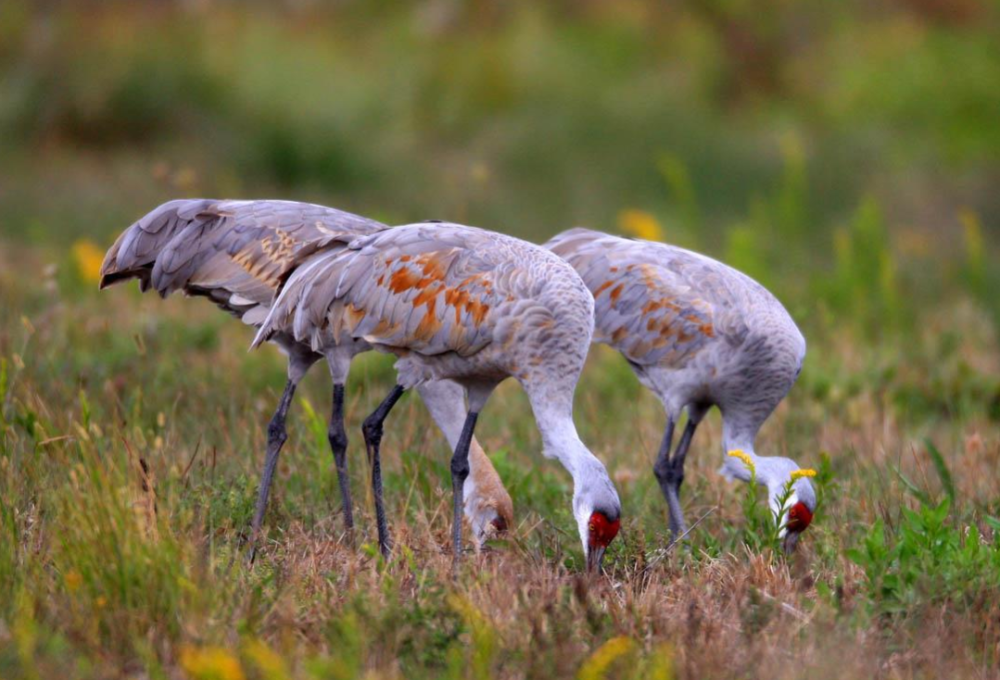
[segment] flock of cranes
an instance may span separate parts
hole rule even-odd
[[[395,227],[331,208],[298,202],[190,199],[164,203],[123,232],[105,256],[100,287],[131,279],[165,297],[174,291],[207,298],[258,330],[252,346],[271,341],[288,357],[288,381],[267,431],[267,449],[251,531],[252,560],[279,454],[287,436],[284,422],[298,383],[313,364],[325,358],[333,381],[329,441],[338,475],[346,530],[354,530],[343,411],[345,383],[353,356],[371,349],[396,354],[396,383],[361,428],[369,460],[380,551],[388,556],[392,543],[384,507],[380,456],[384,422],[405,390],[416,389],[452,448],[453,556],[460,562],[463,514],[478,544],[506,530],[513,521],[513,502],[473,432],[493,389],[506,378],[515,377],[527,393],[547,457],[557,458],[574,479],[572,505],[589,571],[600,569],[604,553],[621,528],[621,501],[604,465],[581,440],[573,420],[573,395],[592,340],[618,349],[642,383],[662,400],[668,422],[653,469],[669,507],[670,529],[674,541],[686,532],[679,494],[684,477],[684,461],[698,423],[713,404],[722,411],[724,452],[723,475],[764,485],[787,551],[792,549],[812,518],[816,502],[813,486],[791,459],[757,455],[753,444],[760,427],[795,382],[805,354],[805,340],[781,304],[763,286],[724,264],[680,248],[579,229],[564,232],[542,246],[483,229],[433,221]],[[689,419],[675,448],[674,429],[685,408]]]

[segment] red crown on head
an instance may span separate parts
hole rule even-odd
[[[612,521],[603,513],[599,511],[594,511],[591,516],[588,523],[589,535],[588,542],[590,547],[607,547],[616,536],[620,528],[620,517]]]
[[[812,521],[813,513],[803,502],[800,501],[791,507],[788,513],[788,520],[786,525],[787,531],[798,532],[804,531]]]

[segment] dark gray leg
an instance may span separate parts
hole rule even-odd
[[[687,452],[700,419],[689,414],[689,418],[684,431],[672,457],[669,453],[675,426],[673,418],[669,419],[654,470],[669,508],[669,522],[671,537],[671,543],[677,540],[687,529],[679,498],[679,492],[684,479],[684,464]]]
[[[338,383],[333,385],[333,400],[332,411],[328,431],[328,440],[334,457],[342,501],[345,527],[352,541],[354,525],[352,501],[346,454],[348,443],[348,439],[344,424],[344,405],[345,385]]]
[[[362,428],[372,475],[372,485],[375,501],[379,546],[383,557],[388,558],[391,547],[391,542],[386,521],[383,500],[383,495],[380,460],[380,445],[383,433],[383,424],[390,411],[405,391],[400,385],[395,385],[385,399],[364,422]]]
[[[268,442],[264,470],[261,478],[256,506],[251,529],[249,561],[252,565],[255,558],[258,536],[265,512],[270,487],[280,451],[287,438],[285,423],[288,410],[296,389],[297,382],[289,379],[277,409],[268,426]]]
[[[669,493],[667,489],[670,484],[671,468],[670,452],[673,446],[673,440],[676,422],[672,416],[668,416],[667,424],[657,457],[653,467],[654,473],[660,485],[662,493],[668,504],[670,525],[673,527],[674,520],[681,512],[680,508],[672,504],[673,495]]]
[[[470,446],[478,416],[476,412],[469,410],[462,431],[451,461],[451,470],[453,489],[453,565],[457,569],[461,560],[462,548],[461,544],[464,501],[464,484],[470,472],[470,468],[468,459]]]

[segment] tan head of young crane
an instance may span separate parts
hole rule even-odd
[[[674,541],[687,531],[678,495],[684,478],[684,461],[696,427],[710,407],[717,404],[723,415],[723,444],[725,453],[740,451],[743,455],[725,456],[721,471],[727,478],[749,482],[752,478],[767,488],[770,506],[779,524],[785,549],[790,552],[811,521],[817,499],[808,477],[792,474],[800,468],[791,458],[758,456],[754,444],[758,430],[792,386],[802,366],[806,348],[804,338],[782,305],[762,286],[736,270],[704,256],[664,244],[623,238],[585,229],[572,229],[553,238],[545,245],[576,268],[595,298],[595,342],[606,343],[622,353],[642,384],[654,392],[664,405],[668,421],[654,469],[670,511],[670,528]],[[689,418],[678,445],[671,455],[675,425],[685,407]],[[790,495],[781,503],[790,484]]]
[[[163,298],[178,289],[191,296],[204,296],[249,325],[257,327],[264,321],[280,285],[297,267],[307,265],[317,253],[345,248],[343,241],[387,229],[382,223],[331,208],[298,202],[268,200],[246,201],[199,199],[173,200],[154,209],[122,233],[108,252],[101,270],[101,288],[135,278],[143,291],[154,288]],[[346,454],[348,441],[344,425],[345,383],[353,356],[372,348],[367,342],[344,336],[341,342],[325,345],[318,353],[286,332],[275,332],[270,339],[288,356],[288,380],[277,410],[268,426],[268,448],[251,533],[255,536],[261,525],[278,455],[286,438],[285,419],[298,383],[317,360],[326,359],[333,381],[333,404],[327,437],[336,463],[346,528],[353,529],[353,515]],[[478,544],[512,525],[512,502],[484,450],[473,439],[470,458],[472,472],[465,489],[465,512]],[[419,387],[421,396],[452,448],[456,447],[466,415],[462,388],[450,382],[426,382]]]
[[[425,223],[398,227],[355,240],[347,248],[324,255],[292,273],[257,336],[255,346],[284,328],[315,351],[351,338],[397,354],[398,384],[365,422],[364,435],[377,474],[384,419],[405,390],[431,380],[451,379],[466,388],[469,411],[451,463],[454,498],[453,547],[456,564],[461,557],[460,517],[464,482],[468,475],[468,449],[479,414],[496,385],[514,376],[526,390],[542,437],[545,455],[559,459],[574,479],[573,508],[589,569],[599,569],[605,550],[620,528],[620,500],[605,468],[580,440],[573,419],[573,394],[588,351],[593,328],[593,298],[574,269],[547,250],[512,237],[455,224]],[[389,550],[389,536],[382,506],[380,476],[372,474],[382,552]]]

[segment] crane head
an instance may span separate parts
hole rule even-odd
[[[788,458],[773,456],[757,456],[749,447],[747,451],[736,449],[730,451],[720,471],[725,477],[763,485],[767,487],[770,508],[780,529],[778,535],[786,554],[793,552],[803,531],[811,524],[816,507],[816,494],[810,479],[817,474],[814,470],[800,468],[796,462]]]
[[[793,552],[802,533],[808,527],[812,520],[813,512],[804,501],[798,501],[788,509],[788,519],[784,528],[785,533],[782,542],[782,547],[785,553],[789,554]]]
[[[791,473],[791,479],[788,483],[790,491],[784,506],[784,523],[779,534],[782,541],[783,552],[790,555],[795,549],[801,534],[808,528],[812,521],[816,505],[816,498],[814,490],[809,478],[816,473],[811,470],[796,470]]]
[[[603,511],[596,510],[591,513],[587,527],[587,568],[589,572],[600,572],[604,554],[608,546],[616,536],[620,528],[620,513],[615,513],[611,516]]]
[[[477,545],[482,548],[488,540],[502,538],[514,524],[512,501],[504,488],[500,486],[481,490],[476,487],[466,500],[465,505],[465,511],[473,530]]]
[[[573,512],[578,528],[589,573],[600,573],[605,552],[618,533],[621,525],[621,503],[617,492],[603,464],[595,457],[587,451],[585,456],[581,455],[574,463],[574,485]]]

